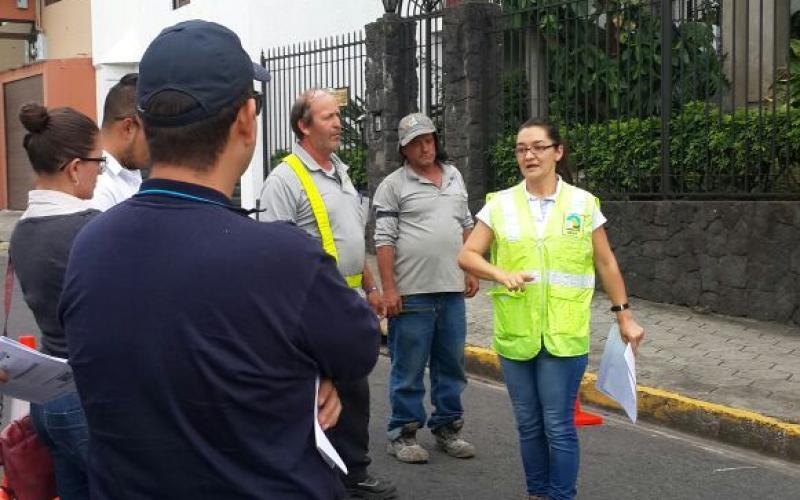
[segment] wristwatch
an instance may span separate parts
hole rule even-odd
[[[630,307],[629,303],[625,303],[617,305],[612,305],[610,309],[613,312],[620,312],[624,310],[629,309]]]

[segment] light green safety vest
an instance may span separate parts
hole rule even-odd
[[[595,282],[592,237],[592,214],[599,201],[589,193],[563,182],[542,234],[537,234],[523,180],[520,185],[487,196],[487,202],[491,202],[490,219],[494,235],[491,254],[492,263],[506,272],[530,272],[535,280],[527,284],[524,291],[511,292],[501,285],[488,290],[494,305],[494,332],[493,347],[497,353],[509,359],[526,360],[536,356],[544,344],[549,353],[556,356],[574,356],[588,353],[590,308]]]
[[[318,227],[324,251],[330,255],[338,262],[338,255],[327,211],[322,198],[308,171],[297,155],[291,154],[283,159],[296,174],[307,196]],[[363,280],[363,274],[358,274],[345,276],[346,283],[352,288],[357,288],[361,287]]]

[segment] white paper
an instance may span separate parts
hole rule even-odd
[[[596,388],[609,397],[619,403],[634,424],[637,419],[637,402],[635,358],[630,344],[624,343],[621,337],[618,325],[614,322],[609,331],[600,365]]]
[[[347,474],[348,470],[343,461],[325,434],[320,425],[318,419],[318,413],[319,409],[318,400],[320,380],[317,376],[315,384],[314,411],[314,426],[316,447],[324,460],[331,468],[338,467],[343,473]]]
[[[62,396],[76,391],[71,369],[66,360],[44,354],[28,347],[8,337],[0,337],[0,367],[8,374],[9,380],[5,383],[0,383],[0,391],[8,396],[35,403],[42,404]]]

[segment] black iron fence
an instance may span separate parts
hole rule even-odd
[[[365,97],[366,93],[364,67],[366,58],[365,38],[362,31],[270,49],[262,55],[262,64],[270,70],[272,77],[270,83],[262,85],[266,103],[263,115],[264,158],[265,176],[290,151],[295,139],[289,120],[290,109],[295,99],[304,91],[310,88],[325,88],[330,90],[339,98],[343,127],[341,147],[337,152],[341,159],[351,167],[350,173],[355,186],[366,185],[365,168],[366,155],[365,120]]]
[[[790,12],[790,1],[776,0],[505,0],[503,14],[504,72],[502,76],[503,103],[501,113],[503,135],[490,151],[499,188],[516,181],[518,176],[512,150],[517,126],[530,116],[546,117],[559,124],[570,146],[571,165],[579,183],[602,195],[627,197],[800,198],[800,14]]]
[[[417,72],[419,84],[418,101],[417,106],[419,111],[431,117],[440,132],[439,136],[443,143],[446,136],[444,128],[445,120],[443,68],[443,4],[441,0],[413,0],[399,6],[404,9],[403,16],[415,20],[417,25],[416,40]]]

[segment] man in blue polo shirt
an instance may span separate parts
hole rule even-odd
[[[339,479],[316,450],[314,428],[315,396],[322,428],[334,424],[342,407],[329,380],[359,380],[370,372],[378,358],[378,322],[366,302],[348,288],[333,259],[300,230],[286,223],[258,223],[230,204],[230,195],[254,153],[261,96],[253,92],[253,80],[267,80],[267,71],[251,63],[235,34],[221,25],[191,20],[162,31],[145,52],[140,64],[137,103],[153,161],[152,176],[135,196],[101,215],[76,238],[67,272],[60,311],[67,338],[70,361],[90,428],[89,475],[92,498],[338,499],[345,495]],[[319,392],[314,388],[318,376],[323,380]]]

